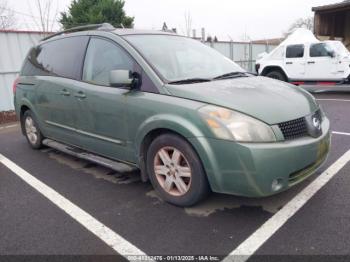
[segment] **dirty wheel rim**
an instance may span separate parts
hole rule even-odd
[[[38,132],[36,127],[35,127],[33,119],[29,116],[25,119],[25,129],[27,137],[31,144],[36,144],[38,137]]]
[[[173,147],[164,147],[159,150],[155,156],[154,161],[154,172],[158,182],[161,187],[169,194],[175,196],[181,196],[187,193],[191,185],[192,175],[191,169],[189,164],[185,156],[177,149]]]

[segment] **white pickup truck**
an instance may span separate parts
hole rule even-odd
[[[293,83],[298,85],[312,83],[319,83],[340,84],[349,82],[350,68],[350,53],[340,41],[319,41],[308,29],[298,29],[292,34],[270,53],[264,53],[259,56],[256,65],[256,70],[259,75],[265,76]]]

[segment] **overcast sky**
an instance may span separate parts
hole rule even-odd
[[[241,40],[246,33],[251,39],[259,39],[280,37],[296,19],[313,15],[311,8],[315,6],[330,4],[341,1],[333,0],[126,0],[125,6],[126,14],[135,17],[135,28],[152,29],[160,29],[165,21],[169,28],[177,27],[180,33],[185,31],[185,12],[191,15],[193,28],[197,30],[197,35],[200,35],[200,28],[205,27],[207,34],[214,36],[215,34],[219,39],[226,39]],[[7,0],[9,8],[15,10],[18,21],[18,27],[30,29],[35,29],[35,24],[29,15],[38,16],[35,6],[34,0]],[[72,0],[57,0],[58,11],[66,11]],[[53,12],[57,8],[52,8]]]

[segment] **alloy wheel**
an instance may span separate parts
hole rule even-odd
[[[35,126],[33,119],[29,116],[27,116],[25,120],[25,128],[26,134],[30,143],[34,145],[35,144],[37,143],[38,137],[38,131],[36,127]]]
[[[187,193],[191,185],[192,175],[191,169],[189,164],[186,158],[181,151],[173,147],[164,147],[159,150],[155,156],[154,161],[154,172],[158,182],[161,187],[169,194],[175,196],[181,196]]]

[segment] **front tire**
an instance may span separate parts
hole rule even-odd
[[[34,117],[31,111],[27,110],[24,114],[21,122],[22,128],[24,131],[25,136],[30,146],[34,149],[39,149],[43,146],[42,142],[44,138]]]
[[[278,80],[286,82],[287,80],[284,74],[280,71],[274,70],[275,71],[270,71],[270,72],[266,74],[266,78],[267,77]]]
[[[171,134],[163,134],[155,139],[151,144],[147,153],[147,169],[152,185],[159,195],[166,201],[178,206],[190,206],[195,204],[205,198],[210,191],[206,175],[202,166],[202,164],[197,154],[189,143],[179,136]]]

